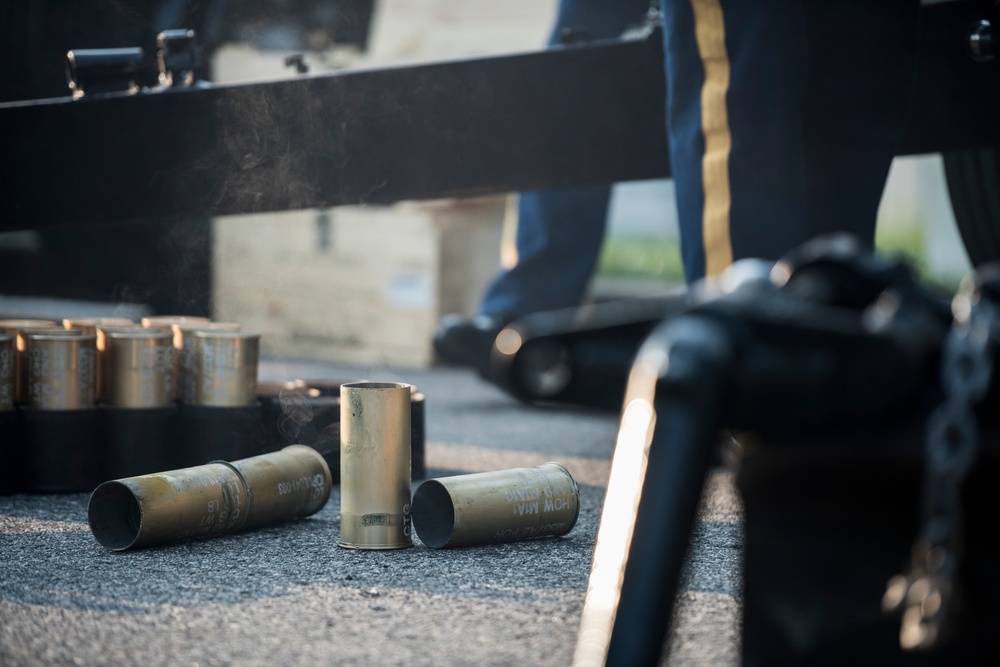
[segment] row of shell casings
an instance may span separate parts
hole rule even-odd
[[[260,335],[241,331],[239,324],[215,323],[205,318],[170,316],[144,319],[139,323],[124,319],[63,320],[62,325],[52,320],[0,320],[0,411],[9,410],[15,405],[44,410],[76,410],[94,407],[98,402],[120,408],[152,408],[169,406],[175,400],[194,405],[233,407],[252,405],[255,400]]]

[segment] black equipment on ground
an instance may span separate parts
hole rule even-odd
[[[967,664],[991,648],[990,632],[1000,618],[995,601],[1000,581],[989,565],[1000,543],[989,521],[988,495],[1000,462],[988,409],[1000,385],[988,372],[1000,335],[1000,318],[974,315],[995,309],[996,278],[986,269],[954,299],[954,316],[946,298],[916,283],[905,265],[862,252],[849,238],[830,237],[801,246],[777,263],[739,262],[712,289],[694,290],[688,304],[659,304],[661,320],[647,337],[634,339],[635,363],[591,371],[589,348],[624,330],[622,321],[600,328],[573,330],[566,312],[534,315],[529,327],[515,323],[498,337],[493,369],[502,387],[531,388],[533,332],[547,348],[560,348],[562,361],[591,393],[530,394],[531,400],[564,400],[604,407],[625,388],[620,430],[578,643],[577,664],[658,665],[705,474],[723,429],[738,441],[737,483],[745,501],[744,661],[750,664]],[[927,418],[947,395],[957,392],[968,404],[965,413],[942,407],[944,417]],[[971,376],[978,378],[979,394],[954,389]],[[654,316],[650,307],[636,324],[635,331],[648,327]],[[987,421],[977,437],[972,407]],[[602,377],[606,390],[597,396],[591,377]],[[519,344],[501,351],[505,337]],[[912,552],[916,561],[901,577]],[[984,452],[973,466],[979,442]],[[627,515],[632,530],[620,530]]]

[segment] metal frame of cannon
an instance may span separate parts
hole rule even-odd
[[[108,222],[172,220],[203,216],[483,194],[487,193],[663,177],[669,174],[665,131],[663,55],[660,32],[650,29],[643,38],[571,45],[536,52],[390,68],[302,76],[265,83],[152,88],[133,94],[117,93],[0,104],[0,155],[6,195],[0,199],[0,230]],[[977,2],[947,2],[924,7],[918,80],[911,117],[899,154],[960,151],[996,146],[999,138],[1000,96],[995,63],[972,60],[968,53],[969,30],[984,15]]]

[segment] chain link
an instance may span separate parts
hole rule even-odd
[[[883,610],[902,611],[900,646],[907,650],[928,650],[953,632],[962,601],[957,579],[963,544],[962,485],[978,454],[978,430],[974,408],[985,396],[992,381],[994,361],[992,352],[998,321],[998,309],[992,302],[974,293],[970,284],[953,301],[954,322],[945,342],[942,358],[942,377],[945,399],[928,421],[921,532],[912,547],[910,572],[891,578],[883,599]]]

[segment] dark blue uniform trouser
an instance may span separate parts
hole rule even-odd
[[[845,231],[872,245],[878,204],[896,144],[904,129],[916,65],[919,0],[661,0],[666,58],[668,127],[680,225],[681,249],[687,281],[717,275],[734,261],[748,256],[775,260],[789,249],[820,234]],[[607,187],[587,187],[521,194],[515,267],[501,272],[484,294],[481,313],[516,315],[579,304],[593,271],[603,237],[609,194]],[[562,0],[553,40],[563,26],[587,26],[594,38],[612,37],[643,15],[647,1]]]
[[[491,315],[519,316],[528,313],[580,305],[595,268],[603,240],[611,188],[603,185],[520,193],[518,208],[518,223],[516,241],[517,261],[514,266],[500,271],[488,287],[482,299],[480,312]],[[549,44],[558,43],[562,28],[582,28],[594,39],[616,38],[629,26],[640,22],[650,5],[649,0],[561,0]]]

